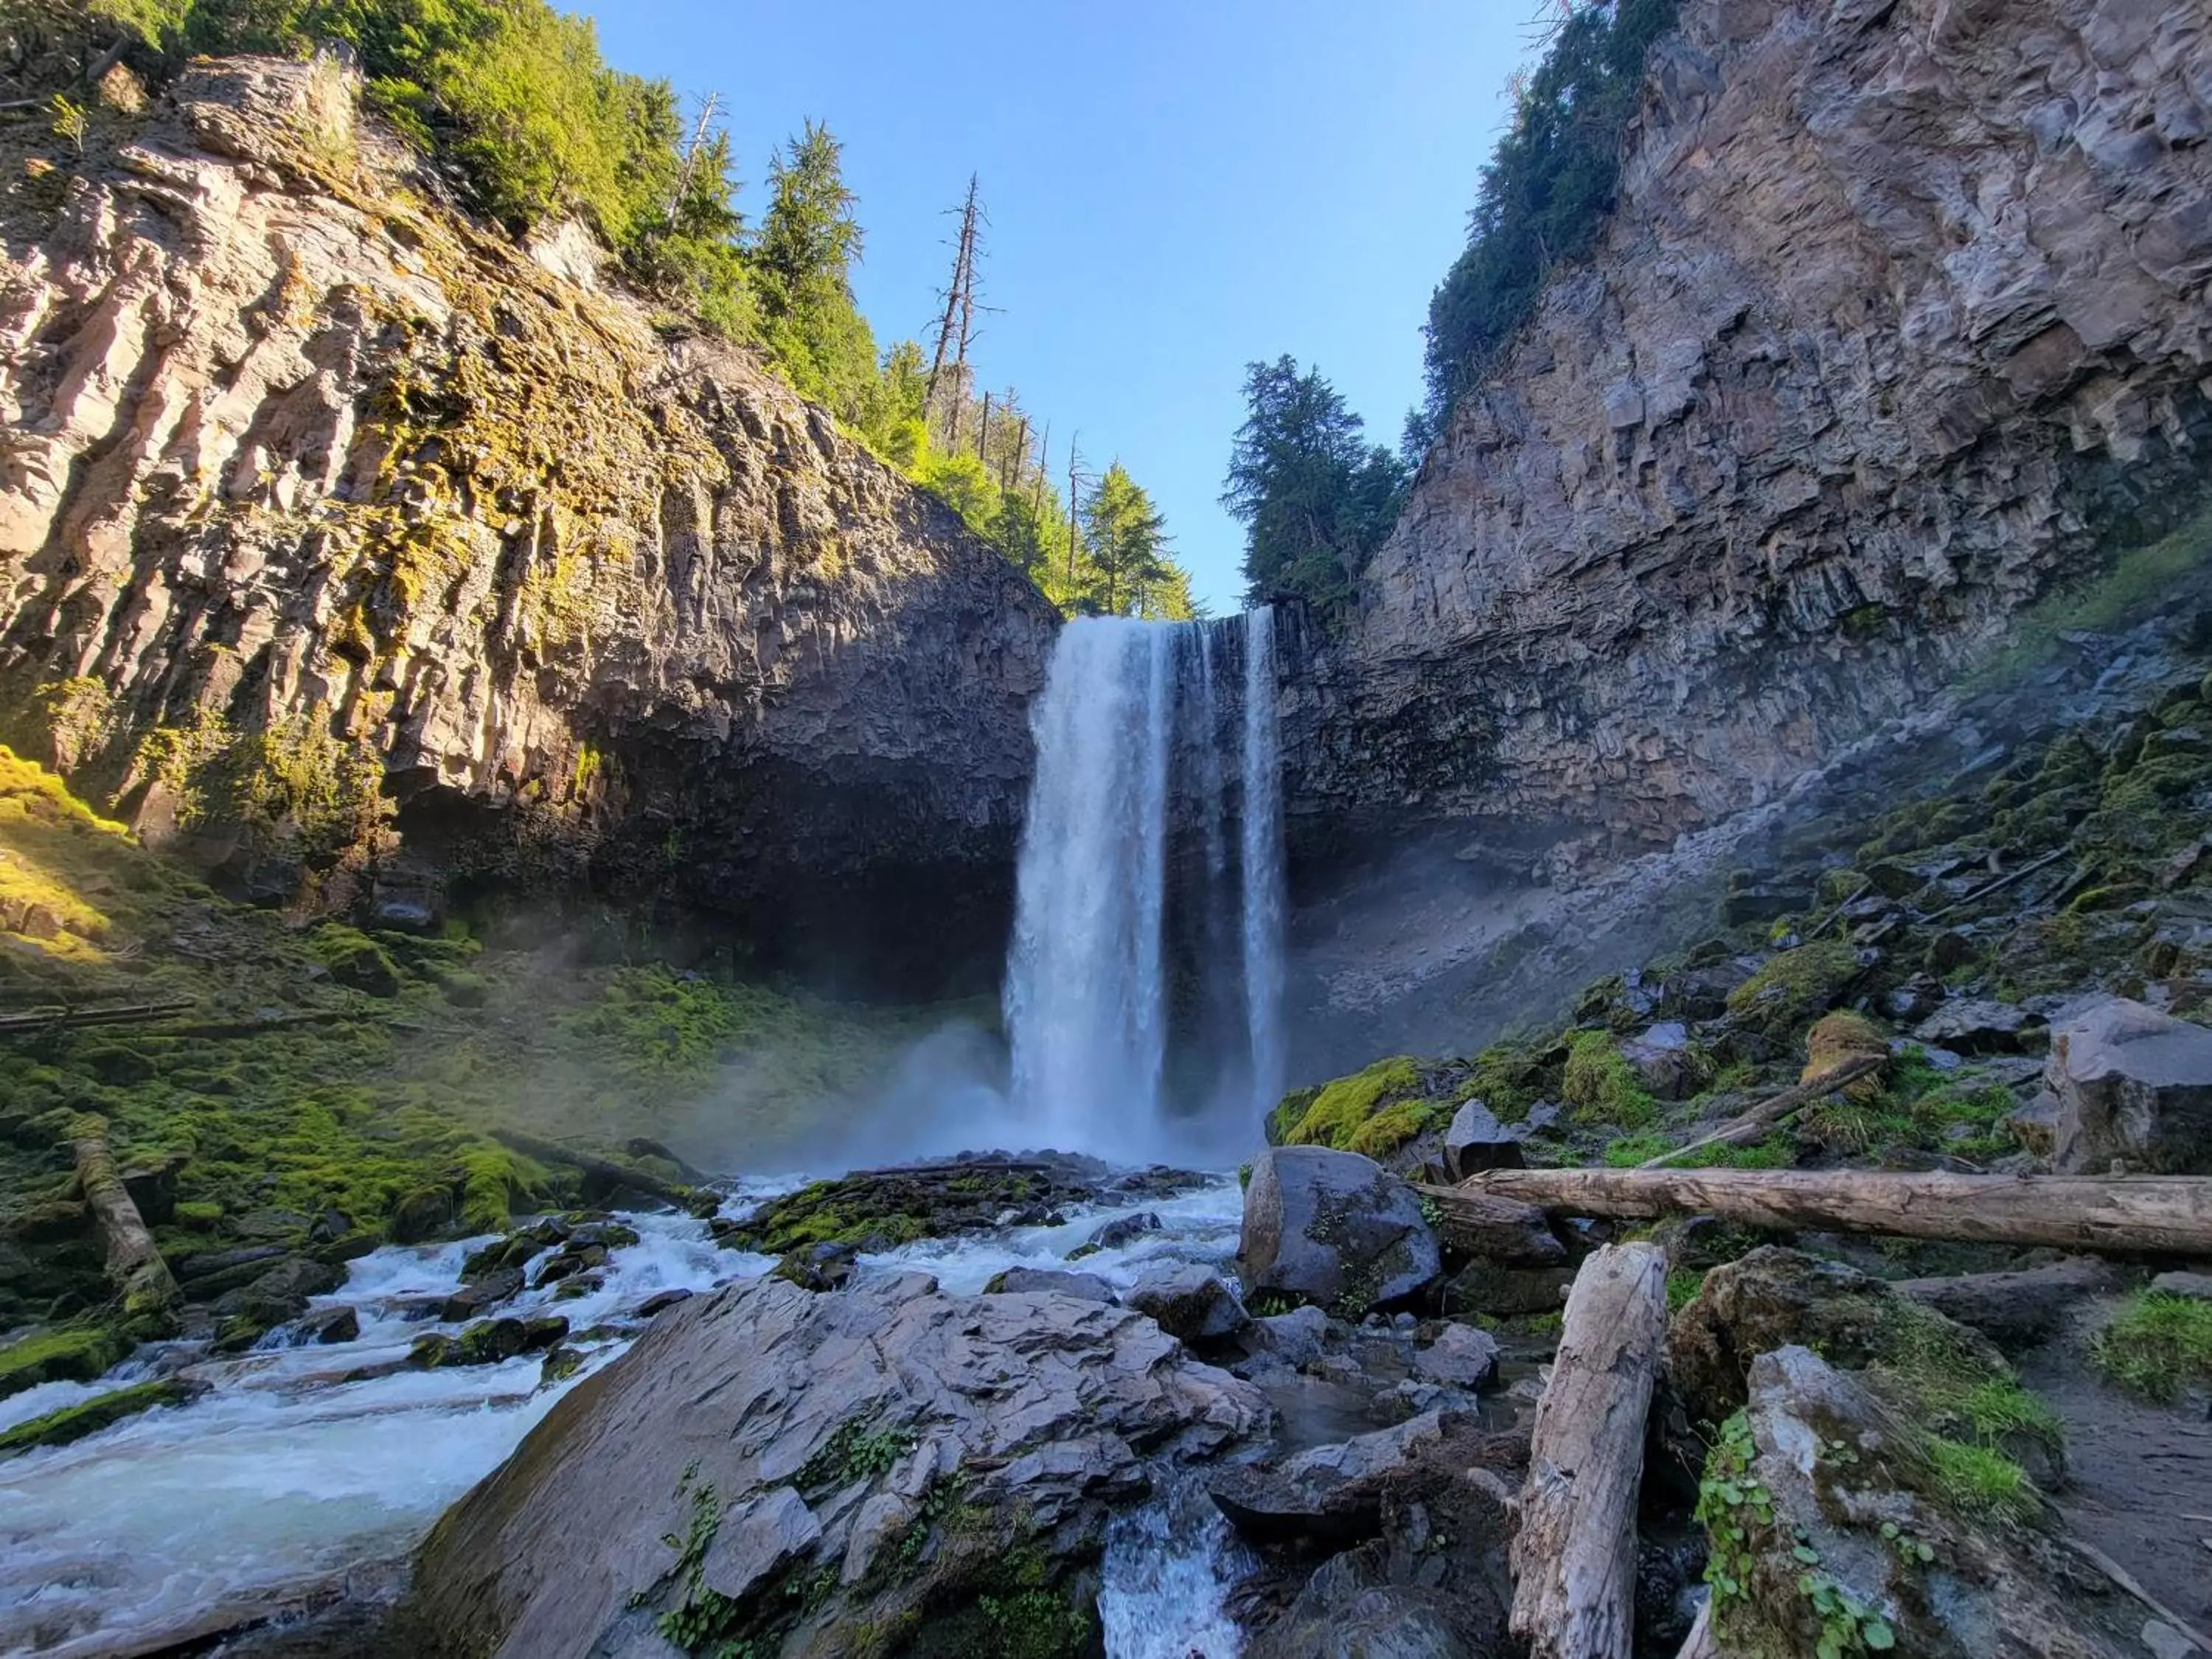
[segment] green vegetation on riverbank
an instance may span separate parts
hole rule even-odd
[[[580,1195],[578,1171],[513,1151],[493,1136],[501,1127],[578,1144],[666,1182],[687,1179],[655,1143],[672,1143],[696,1162],[720,1164],[793,1127],[810,1107],[864,1090],[943,1010],[877,1010],[830,1004],[713,971],[682,969],[623,948],[621,934],[580,919],[556,948],[483,941],[456,927],[442,937],[363,932],[337,923],[294,928],[276,914],[231,905],[75,801],[52,775],[0,749],[0,1000],[9,1012],[126,1006],[145,1011],[112,1023],[0,1034],[0,1328],[95,1313],[107,1297],[97,1237],[78,1197],[64,1130],[82,1112],[102,1115],[160,1248],[173,1264],[266,1243],[343,1255],[362,1239],[495,1229],[513,1209],[572,1202]],[[101,1341],[88,1327],[36,1339],[40,1350],[0,1349],[0,1370],[62,1360]]]

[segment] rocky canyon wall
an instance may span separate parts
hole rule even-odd
[[[1480,841],[1568,835],[1553,872],[1673,835],[1758,799],[1956,669],[2027,599],[2171,523],[2203,495],[2212,450],[2212,6],[2204,0],[1684,0],[1680,32],[1655,48],[1643,108],[1628,134],[1620,204],[1595,257],[1559,275],[1487,380],[1464,398],[1421,471],[1401,523],[1367,573],[1357,621],[1334,640],[1307,629],[1285,666],[1291,810],[1309,848],[1351,830],[1445,823]]]
[[[9,738],[62,765],[151,836],[180,843],[222,878],[273,901],[422,921],[447,888],[484,880],[668,899],[736,921],[738,935],[773,955],[807,939],[875,981],[972,949],[994,965],[1010,905],[1013,842],[1031,758],[1026,717],[1057,618],[1022,574],[750,357],[610,291],[580,231],[525,252],[441,204],[441,180],[360,110],[356,85],[337,64],[242,59],[195,65],[155,106],[136,112],[125,86],[76,154],[40,119],[6,125],[0,219],[0,700]]]

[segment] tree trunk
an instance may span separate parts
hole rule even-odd
[[[1584,1261],[1569,1294],[1555,1364],[1534,1419],[1529,1473],[1522,1493],[1510,1559],[1515,1583],[1510,1627],[1529,1644],[1530,1659],[1630,1659],[1633,1640],[1637,1501],[1642,1471],[1646,1421],[1667,1325],[1665,1254],[1657,1245],[1640,1243],[1602,1248]]]
[[[2212,1255],[2212,1178],[2181,1176],[2093,1177],[1856,1171],[1593,1169],[1489,1170],[1455,1188],[1421,1187],[1449,1215],[1462,1193],[1521,1200],[1556,1214],[1647,1218],[1674,1212],[1708,1212],[1723,1220],[1782,1231],[1847,1231],[1946,1240],[2126,1253]]]
[[[89,1115],[79,1118],[71,1129],[70,1142],[82,1195],[101,1229],[106,1245],[105,1270],[122,1296],[125,1318],[135,1324],[151,1321],[164,1334],[173,1330],[181,1294],[115,1164],[104,1119]]]
[[[1887,1055],[1863,1055],[1850,1060],[1817,1078],[1789,1089],[1765,1101],[1703,1137],[1663,1152],[1637,1167],[1648,1170],[1661,1167],[1692,1152],[1718,1143],[1743,1144],[1759,1139],[1784,1119],[1878,1070],[1887,1062]]]

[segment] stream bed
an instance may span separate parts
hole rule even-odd
[[[635,1313],[649,1297],[766,1273],[773,1259],[717,1248],[704,1221],[670,1213],[624,1213],[639,1242],[614,1251],[599,1290],[556,1304],[553,1286],[525,1291],[500,1314],[560,1313],[577,1335],[611,1326],[573,1376],[544,1382],[543,1357],[355,1377],[405,1358],[416,1336],[460,1328],[422,1317],[427,1304],[459,1286],[463,1260],[487,1239],[379,1249],[351,1263],[346,1285],[312,1305],[353,1308],[360,1329],[352,1341],[215,1356],[196,1343],[152,1344],[94,1383],[51,1382],[0,1401],[0,1429],[157,1376],[179,1375],[209,1389],[191,1403],[147,1412],[81,1441],[0,1461],[0,1656],[116,1659],[202,1640],[276,1617],[393,1592],[405,1557],[447,1506],[495,1468],[574,1383],[614,1360],[642,1328]],[[1123,1517],[1109,1534],[1099,1610],[1114,1659],[1228,1659],[1238,1643],[1222,1607],[1242,1554],[1202,1492],[1186,1483]],[[1058,1267],[1105,1222],[1146,1210],[1163,1225],[1073,1264],[1125,1289],[1162,1260],[1223,1266],[1234,1253],[1242,1202],[1236,1182],[1224,1179],[1174,1199],[1072,1212],[1063,1224],[911,1245],[863,1261],[933,1273],[948,1292],[972,1293],[1007,1267]],[[723,1206],[733,1216],[800,1182],[745,1183]]]

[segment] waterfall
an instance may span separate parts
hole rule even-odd
[[[1017,914],[1003,999],[1012,1061],[1012,1103],[1036,1144],[1127,1158],[1183,1155],[1249,1136],[1252,1112],[1272,1105],[1280,1087],[1284,913],[1281,816],[1270,612],[1214,623],[1164,624],[1120,618],[1078,618],[1061,629],[1032,719],[1037,757],[1018,868]],[[1170,1048],[1227,1047],[1175,1074],[1212,1079],[1194,1091],[1170,1085]],[[1206,1010],[1236,1010],[1243,1030],[1222,1032]],[[1224,721],[1221,709],[1233,695],[1242,716]]]
[[[1281,1028],[1286,903],[1279,779],[1279,738],[1273,659],[1273,612],[1263,605],[1245,617],[1245,669],[1243,726],[1242,944],[1252,1091],[1263,1110],[1273,1107],[1283,1091],[1285,1072]]]

